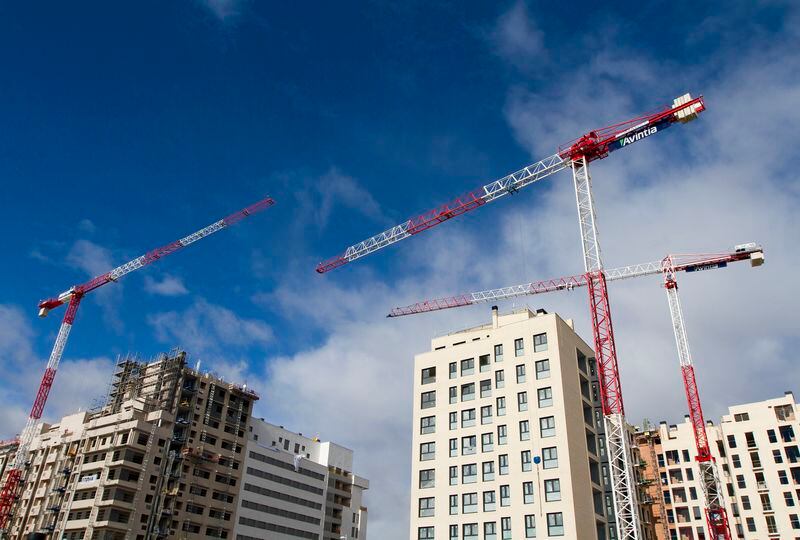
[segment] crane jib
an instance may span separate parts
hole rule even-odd
[[[671,126],[672,122],[670,118],[666,118],[653,124],[646,124],[627,132],[622,133],[615,140],[608,144],[608,151],[611,152],[648,137]]]

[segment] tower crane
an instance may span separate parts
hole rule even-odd
[[[638,540],[642,537],[632,473],[630,445],[625,429],[624,409],[606,281],[596,224],[596,215],[588,166],[591,161],[608,157],[611,153],[663,131],[676,123],[685,123],[695,119],[705,108],[704,99],[684,94],[674,100],[672,106],[588,133],[560,147],[556,153],[507,176],[480,187],[454,200],[349,247],[341,254],[318,264],[316,271],[324,273],[426,230],[532,184],[567,168],[571,168],[577,204],[586,283],[589,295],[594,344],[598,370],[617,531],[619,540]]]
[[[674,334],[677,346],[681,371],[697,452],[696,458],[700,472],[700,479],[706,502],[705,513],[710,538],[714,540],[731,540],[731,535],[716,464],[710,450],[703,413],[678,292],[677,273],[724,268],[730,263],[749,260],[752,266],[759,266],[764,263],[763,249],[755,243],[737,245],[731,252],[683,255],[668,255],[663,260],[605,270],[607,282],[657,274],[664,275],[664,287],[667,294]],[[392,309],[386,317],[398,317],[497,301],[531,295],[567,290],[590,285],[586,275],[582,274],[430,300]]]
[[[17,492],[28,458],[29,448],[33,438],[35,426],[41,417],[72,327],[80,304],[85,295],[130,273],[154,262],[210,235],[237,223],[242,220],[273,205],[274,199],[267,197],[239,211],[209,225],[187,236],[155,249],[84,283],[72,287],[55,297],[41,301],[38,306],[40,317],[44,317],[52,310],[67,303],[66,310],[25,427],[19,438],[19,444],[14,461],[10,468],[0,494],[0,531],[5,531],[9,525]]]

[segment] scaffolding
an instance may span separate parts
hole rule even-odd
[[[177,349],[173,349],[168,353],[161,353],[154,362],[144,362],[134,356],[128,355],[118,358],[103,410],[103,414],[111,414],[119,412],[123,403],[131,399],[141,399],[145,401],[147,410],[174,410],[179,389],[179,385],[183,369],[186,364],[186,353]]]

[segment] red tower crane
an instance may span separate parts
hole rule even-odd
[[[723,268],[732,262],[750,260],[752,266],[760,266],[764,260],[762,248],[754,243],[738,245],[730,252],[708,254],[668,255],[663,260],[606,270],[606,282],[663,273],[665,289],[667,293],[673,329],[678,351],[682,377],[697,451],[696,458],[700,472],[700,479],[706,502],[706,517],[710,538],[714,540],[730,540],[731,535],[716,465],[709,446],[705,423],[683,316],[678,294],[676,273]],[[588,277],[583,274],[464,294],[416,303],[411,305],[392,309],[386,317],[397,317],[497,301],[518,297],[572,289],[589,285]]]
[[[577,204],[587,288],[589,292],[590,308],[599,377],[617,533],[619,540],[638,540],[642,537],[632,473],[630,445],[625,428],[624,410],[610,308],[596,224],[596,215],[588,166],[591,161],[607,157],[610,153],[658,133],[676,123],[684,123],[695,119],[706,108],[702,97],[692,99],[688,93],[675,99],[671,107],[590,132],[560,148],[556,153],[521,170],[476,189],[450,202],[349,247],[341,254],[318,265],[316,271],[323,273],[426,230],[547,177],[568,167],[572,169]]]
[[[14,461],[6,477],[6,481],[0,493],[0,531],[6,530],[9,524],[17,492],[27,461],[30,444],[34,435],[34,428],[41,417],[72,327],[81,301],[85,295],[132,272],[152,263],[216,232],[235,224],[247,217],[274,205],[274,199],[267,197],[249,206],[185,237],[151,251],[82,284],[74,286],[56,297],[41,301],[39,305],[39,316],[44,317],[52,310],[66,303],[67,307],[25,427],[21,433]]]

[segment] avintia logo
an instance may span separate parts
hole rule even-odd
[[[657,126],[652,126],[652,127],[645,129],[634,134],[629,136],[624,137],[620,139],[619,143],[621,147],[636,142],[653,134],[657,133]]]

